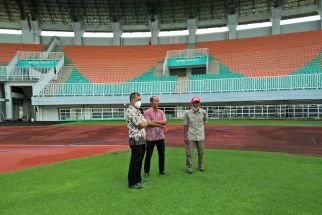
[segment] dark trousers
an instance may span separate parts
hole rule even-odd
[[[133,186],[142,181],[141,174],[142,164],[144,157],[146,146],[146,144],[142,144],[144,145],[130,145],[131,151],[131,158],[129,166],[128,177],[128,184],[129,186]]]
[[[145,173],[149,173],[150,171],[150,166],[151,158],[153,154],[155,144],[157,146],[159,161],[159,173],[164,172],[165,156],[165,144],[164,139],[161,140],[151,141],[147,141],[147,150],[145,159],[144,170]]]

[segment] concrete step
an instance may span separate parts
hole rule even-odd
[[[212,58],[210,58],[209,61],[208,70],[208,74],[218,74],[219,72],[220,66],[219,68],[220,63],[218,59]]]
[[[162,63],[160,62],[159,62],[156,67],[155,71],[154,72],[154,76],[162,76],[163,74],[163,61]]]
[[[63,69],[58,76],[59,77],[55,80],[54,81],[53,83],[64,83],[70,75],[72,71],[75,67],[74,65],[70,64],[68,65],[63,67]]]

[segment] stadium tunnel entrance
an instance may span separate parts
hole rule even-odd
[[[2,109],[3,114],[3,118],[6,120],[15,121],[29,121],[34,120],[35,114],[35,110],[33,106],[32,105],[31,99],[32,95],[32,86],[27,86],[19,84],[15,85],[16,84],[11,84],[11,85],[3,87],[5,88],[4,94],[5,98],[3,103],[4,103],[5,108]]]

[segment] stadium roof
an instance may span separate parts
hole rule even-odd
[[[288,10],[317,4],[317,0],[0,0],[0,22],[18,22],[22,19],[33,20],[37,20],[41,23],[60,24],[67,24],[73,22],[82,21],[86,25],[100,24],[101,25],[107,25],[111,23],[120,21],[125,25],[147,25],[150,20],[158,19],[160,24],[182,23],[191,18],[196,18],[200,21],[219,19],[223,19],[229,14],[237,12],[242,16],[250,16],[265,13],[269,13],[271,7],[275,7],[282,6],[284,10]]]

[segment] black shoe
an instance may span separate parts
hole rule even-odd
[[[142,189],[143,187],[140,186],[136,184],[137,185],[129,186],[128,187],[129,189],[138,190],[138,189]]]
[[[167,174],[163,171],[158,174],[160,175],[165,175]]]
[[[191,176],[192,172],[191,170],[187,170],[187,174],[190,174]]]
[[[198,171],[203,172],[206,170],[199,168],[198,167]]]
[[[149,173],[144,173],[144,177],[146,178],[149,177]]]

